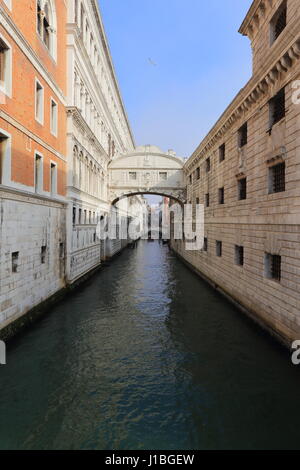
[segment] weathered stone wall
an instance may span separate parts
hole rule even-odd
[[[1,213],[0,230],[1,241],[0,248],[0,328],[4,328],[9,323],[16,319],[64,287],[65,219],[65,205],[46,198],[18,193],[12,190],[4,190],[0,189],[0,209]],[[12,253],[19,253],[17,263],[17,270],[13,273],[12,262]],[[42,264],[42,247],[46,247],[44,262]]]
[[[209,207],[205,207],[205,234],[208,244],[208,251],[186,251],[182,242],[172,242],[173,248],[196,269],[251,312],[267,326],[288,342],[295,338],[300,339],[300,297],[299,286],[300,264],[300,106],[295,99],[295,82],[300,79],[300,28],[295,36],[290,34],[296,15],[299,23],[299,2],[288,0],[288,24],[269,53],[272,57],[272,65],[268,71],[265,67],[255,70],[255,74],[231,104],[185,165],[188,202],[205,204],[206,194],[209,194]],[[259,47],[267,51],[268,21],[275,12],[279,2],[273,2],[273,6],[262,24],[262,29],[250,34],[259,42],[254,49],[255,60],[259,60]],[[285,91],[285,116],[273,125],[270,121],[270,101],[283,87]],[[279,163],[285,163],[285,191],[270,193],[270,168]],[[281,280],[270,279],[266,271],[266,254],[281,256]],[[245,200],[238,200],[238,186],[240,178],[247,178],[247,196]],[[248,128],[247,143],[240,148],[238,136],[239,129],[246,121]],[[235,245],[244,247],[244,266],[236,265]],[[216,255],[216,241],[222,241],[222,257]],[[219,188],[224,188],[224,205],[219,202]],[[225,158],[220,160],[220,147],[225,143]],[[210,157],[211,169],[207,172],[206,159]],[[271,3],[256,1],[253,5],[257,7],[262,3]],[[295,17],[290,18],[292,9]],[[251,24],[251,14],[247,20]]]

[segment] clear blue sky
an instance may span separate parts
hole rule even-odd
[[[137,146],[149,143],[160,146],[163,150],[174,149],[180,156],[189,157],[236,94],[246,83],[251,75],[251,50],[250,41],[237,32],[253,0],[99,0],[105,26],[121,91]]]

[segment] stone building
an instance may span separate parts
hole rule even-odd
[[[22,2],[11,0],[0,0],[0,211],[1,215],[0,230],[0,325],[4,326],[16,319],[64,286],[65,219],[66,189],[66,119],[65,115],[66,93],[66,36],[65,32],[66,16],[66,9],[64,0],[29,0]]]
[[[188,202],[205,204],[205,239],[202,251],[185,251],[183,242],[173,241],[173,248],[199,273],[233,299],[257,320],[286,343],[300,336],[300,295],[299,286],[300,264],[300,146],[300,0],[255,0],[247,14],[239,32],[250,39],[253,53],[253,74],[250,80],[234,99],[185,165]]]
[[[97,224],[101,218],[110,213],[108,186],[108,163],[122,153],[133,150],[134,142],[118,86],[100,14],[97,0],[86,1],[68,0],[67,47],[68,77],[67,128],[68,180],[67,196],[69,200],[67,218],[67,281],[72,282],[99,265],[101,259],[114,254],[122,247],[113,242],[102,242],[96,235]]]

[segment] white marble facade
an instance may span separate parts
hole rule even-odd
[[[68,169],[68,184],[67,193],[69,202],[67,220],[67,280],[72,282],[100,264],[101,259],[111,254],[111,249],[98,239],[96,232],[97,224],[101,217],[110,212],[108,188],[108,163],[119,155],[134,150],[134,142],[120,94],[104,31],[97,1],[77,0],[68,0],[67,51],[68,73],[68,90],[67,111],[68,115],[67,134]]]

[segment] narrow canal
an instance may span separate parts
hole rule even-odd
[[[300,447],[300,408],[299,404],[300,370],[291,364],[288,354],[221,297],[186,268],[168,249],[157,242],[141,242],[136,250],[127,250],[99,273],[84,287],[55,307],[51,313],[11,343],[8,352],[8,365],[0,367],[0,449],[179,449],[279,449]]]

